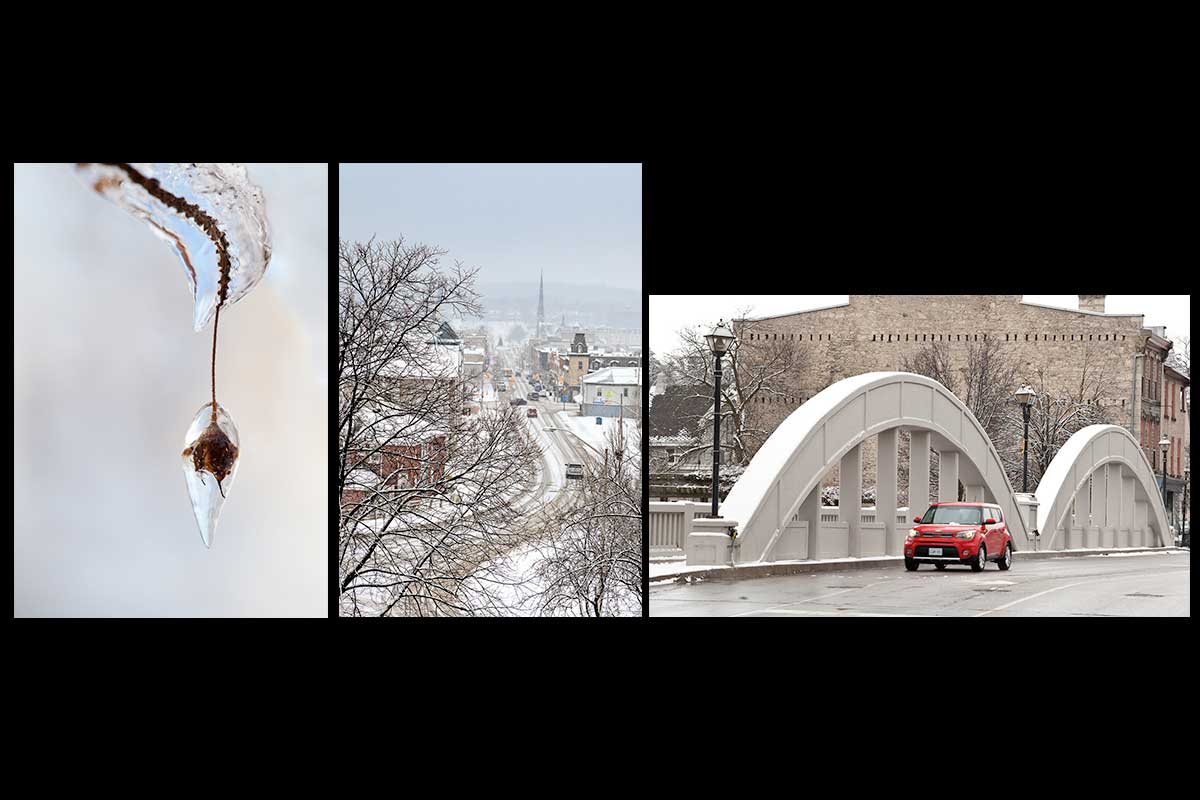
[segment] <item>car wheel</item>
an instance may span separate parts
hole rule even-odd
[[[944,571],[947,567],[948,565],[942,563],[939,563],[935,564],[936,569],[940,571]]]
[[[1011,543],[1006,543],[1004,555],[998,562],[999,570],[1006,571],[1010,569],[1012,560],[1012,550]]]
[[[981,545],[976,558],[971,564],[972,571],[979,572],[985,570],[986,560],[986,547]]]
[[[906,558],[905,561],[905,567],[907,571],[917,571],[919,568],[919,563],[914,560]]]

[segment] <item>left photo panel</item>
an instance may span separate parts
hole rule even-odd
[[[14,164],[14,617],[326,617],[328,606],[328,446],[329,168],[327,164],[76,163]]]

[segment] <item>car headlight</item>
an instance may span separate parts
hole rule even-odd
[[[914,529],[910,529],[907,535],[907,538],[910,539],[914,538],[920,535],[919,532]]]
[[[957,533],[955,537],[959,539],[970,540],[976,537],[976,531],[972,530],[967,531],[962,531]]]

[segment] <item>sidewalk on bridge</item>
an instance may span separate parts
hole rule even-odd
[[[682,562],[652,564],[649,579],[651,586],[677,582],[689,582],[695,580],[713,580],[734,581],[744,579],[837,571],[875,569],[892,567],[903,564],[902,556],[878,556],[874,557],[836,559],[817,561],[796,561],[752,563],[735,566],[704,566],[688,567]],[[1014,561],[1096,556],[1142,556],[1178,553],[1190,553],[1190,549],[1171,547],[1161,548],[1100,548],[1057,551],[1019,551],[1014,554]]]

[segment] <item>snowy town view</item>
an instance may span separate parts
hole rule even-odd
[[[640,274],[640,169],[635,165],[341,165],[338,373],[339,606],[341,616],[641,616],[643,583],[641,445],[643,367]]]

